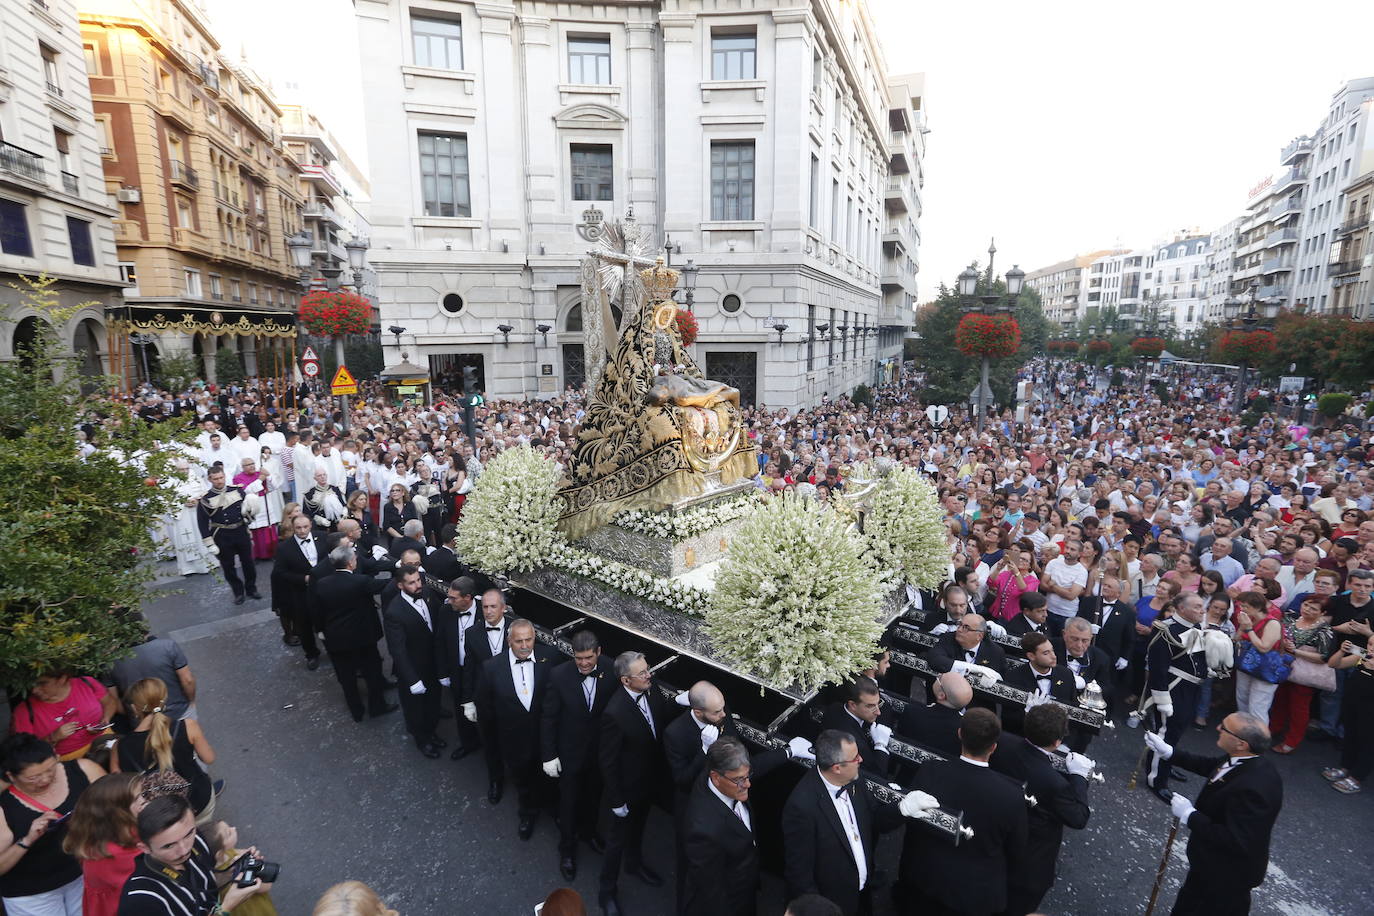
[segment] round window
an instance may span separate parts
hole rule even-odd
[[[455,315],[460,313],[464,307],[464,302],[461,296],[455,293],[451,293],[444,296],[442,302],[443,309],[447,312]]]
[[[741,300],[739,296],[734,294],[728,294],[721,300],[721,307],[723,311],[729,314],[737,313],[741,307]]]

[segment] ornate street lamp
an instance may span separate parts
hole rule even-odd
[[[981,313],[985,315],[1008,314],[1014,310],[1016,301],[1023,288],[1025,272],[1015,266],[1005,274],[1005,294],[990,293],[982,295],[977,294],[980,275],[971,265],[959,274],[957,288],[965,312],[969,315]],[[980,382],[977,394],[978,407],[977,430],[980,435],[985,428],[988,395],[989,357],[985,352],[981,357]],[[996,248],[989,247],[989,285],[992,281],[991,258]]]

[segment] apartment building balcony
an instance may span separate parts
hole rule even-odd
[[[1261,266],[1261,274],[1269,274],[1287,271],[1292,271],[1294,267],[1290,260],[1286,258],[1278,257],[1276,258],[1270,258],[1264,261]]]
[[[60,171],[63,189],[67,193],[73,195],[79,195],[80,191],[80,182],[78,176],[73,173],[66,171]]]
[[[0,180],[7,176],[26,180],[22,185],[28,189],[29,183],[46,184],[46,172],[42,156],[7,142],[0,141]]]
[[[140,223],[133,220],[113,219],[116,243],[135,243],[143,241]]]
[[[884,199],[888,214],[906,213],[909,208],[907,196],[909,184],[901,179],[895,178],[889,180],[885,187],[884,194]]]
[[[173,244],[176,248],[207,256],[213,256],[217,254],[216,248],[208,236],[188,227],[173,227]]]
[[[1339,238],[1364,228],[1370,224],[1370,217],[1368,211],[1358,217],[1350,220],[1344,223],[1334,230],[1334,237]]]
[[[1306,169],[1296,168],[1290,168],[1275,184],[1273,188],[1273,193],[1279,193],[1293,186],[1306,180],[1308,174]]]
[[[302,213],[304,217],[317,220],[338,227],[342,225],[337,213],[324,201],[317,199],[312,199],[305,202],[302,208]]]
[[[191,107],[175,94],[167,90],[159,88],[156,92],[155,106],[160,113],[176,122],[186,130],[191,131],[196,127],[193,113]]]
[[[173,159],[170,164],[170,179],[172,183],[193,191],[199,191],[200,183],[198,174],[194,169],[184,163]]]
[[[1299,235],[1297,228],[1293,226],[1278,229],[1271,232],[1265,237],[1263,247],[1268,248],[1276,247],[1280,245],[1297,242]]]
[[[1287,299],[1291,294],[1293,288],[1289,285],[1271,284],[1259,287],[1257,297],[1261,299]]]
[[[343,190],[332,174],[323,166],[311,164],[303,164],[299,166],[302,179],[323,188],[328,189],[330,197],[343,194]]]
[[[220,89],[220,79],[216,68],[212,64],[201,62],[198,69],[199,76],[204,85],[213,92],[218,93]]]
[[[239,212],[242,212],[242,206],[239,192],[216,179],[213,183],[214,196],[218,202],[226,206]]]
[[[1301,211],[1303,204],[1300,194],[1279,202],[1272,205],[1269,211],[1269,218],[1274,219],[1279,218],[1291,213],[1296,213]]]
[[[1313,140],[1309,138],[1298,138],[1291,142],[1288,146],[1283,149],[1280,160],[1281,164],[1287,164],[1294,158],[1299,155],[1312,152],[1313,146]]]
[[[1334,277],[1354,274],[1358,274],[1361,270],[1362,266],[1362,260],[1351,260],[1331,262],[1327,266],[1327,277]]]

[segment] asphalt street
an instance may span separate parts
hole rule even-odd
[[[218,814],[239,828],[240,838],[283,866],[272,895],[282,916],[308,914],[320,892],[338,880],[366,881],[402,916],[528,914],[560,881],[553,818],[542,817],[530,842],[518,840],[513,792],[498,806],[487,805],[485,768],[478,754],[457,762],[424,759],[405,735],[400,714],[353,723],[327,660],[315,672],[307,672],[301,650],[284,646],[267,600],[234,607],[227,587],[211,576],[177,578],[174,563],[158,567],[168,591],[144,607],[154,630],[182,643],[198,682],[200,722],[218,754],[213,774],[228,781]],[[1335,761],[1332,746],[1306,743],[1292,756],[1272,758],[1285,778],[1285,805],[1275,833],[1269,877],[1255,895],[1253,912],[1262,916],[1374,914],[1374,889],[1359,877],[1368,866],[1374,797],[1337,795],[1320,777],[1319,768]],[[1098,737],[1089,751],[1108,781],[1091,789],[1092,818],[1088,827],[1065,838],[1058,881],[1041,908],[1048,914],[1131,914],[1144,912],[1171,820],[1167,807],[1142,788],[1128,793],[1125,783],[1141,749],[1140,732],[1121,726]],[[626,876],[621,882],[621,902],[631,916],[667,916],[673,911],[671,888],[651,889]],[[667,878],[673,871],[671,820],[655,811],[646,840],[646,860]],[[1174,850],[1156,911],[1166,913],[1184,876],[1184,829]],[[598,856],[583,847],[575,887],[595,910]],[[767,874],[760,914],[778,916],[785,903],[779,877]],[[891,875],[900,849],[900,833],[881,839],[877,865]],[[1183,746],[1207,751],[1216,735],[1190,730]],[[1178,787],[1196,796],[1202,777],[1193,777]],[[893,912],[888,899],[879,893],[877,916]],[[259,584],[265,596],[269,564],[259,564]],[[445,720],[440,736],[453,740],[453,724]]]

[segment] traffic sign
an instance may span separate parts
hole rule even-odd
[[[331,382],[331,395],[354,395],[358,393],[358,386],[356,380],[344,365],[340,365]]]
[[[312,346],[307,346],[304,351],[301,358],[304,361],[313,361],[318,362],[319,359]]]
[[[308,377],[314,379],[319,373],[319,363],[316,361],[307,361],[303,363],[302,370],[303,374]]]

